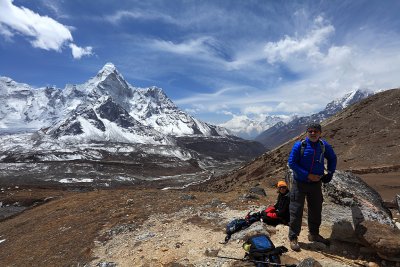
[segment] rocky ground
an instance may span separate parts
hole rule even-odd
[[[0,221],[0,266],[188,266],[245,266],[243,262],[219,258],[215,256],[244,257],[244,252],[241,247],[243,235],[237,234],[226,244],[219,244],[225,238],[224,227],[231,219],[244,217],[248,211],[257,210],[275,201],[276,193],[272,187],[266,187],[267,196],[251,195],[245,189],[232,191],[227,193],[215,193],[175,190],[131,188],[85,191],[69,188],[8,187],[1,190],[0,199],[2,206],[15,205],[31,207],[21,213]],[[282,259],[284,263],[295,263],[309,257],[316,259],[324,266],[399,266],[399,264],[383,260],[366,248],[343,242],[333,242],[330,248],[318,243],[312,244],[307,240],[306,219],[299,240],[303,251],[297,253],[290,250]],[[250,231],[258,229],[269,233],[275,245],[289,246],[286,238],[288,230],[286,226],[269,227],[257,222]],[[330,229],[322,228],[322,235],[329,237]]]

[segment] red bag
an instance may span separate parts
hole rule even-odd
[[[274,206],[270,206],[268,207],[267,207],[265,211],[267,214],[271,212],[275,213],[276,211],[275,207]]]

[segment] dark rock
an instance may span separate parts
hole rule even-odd
[[[267,195],[264,189],[260,187],[253,187],[251,188],[250,188],[249,192],[252,193],[263,196],[266,196]]]
[[[397,194],[396,196],[396,200],[398,212],[400,212],[400,194]]]
[[[297,267],[322,267],[322,265],[316,260],[312,258],[307,258],[305,259],[298,264]]]
[[[182,195],[181,198],[183,200],[193,200],[197,198],[193,195],[189,195],[185,194],[186,195]]]
[[[209,204],[213,207],[216,207],[222,204],[222,203],[223,202],[218,199],[212,199],[211,203]]]
[[[126,128],[135,126],[135,124],[139,124],[136,120],[131,117],[126,110],[125,110],[119,105],[112,100],[112,98],[108,98],[102,105],[97,108],[98,114],[99,112],[100,117],[116,123],[119,126]]]

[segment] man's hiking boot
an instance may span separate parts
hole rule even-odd
[[[327,246],[331,245],[329,240],[322,237],[321,235],[317,234],[309,234],[308,236],[308,240],[312,242],[319,242],[325,244]]]
[[[295,239],[291,239],[290,242],[290,248],[294,251],[299,252],[300,250],[300,246],[298,242],[297,238],[293,238]]]

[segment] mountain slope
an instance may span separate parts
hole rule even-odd
[[[287,123],[283,123],[281,122],[268,129],[255,138],[254,140],[259,142],[263,144],[267,149],[272,149],[282,144],[288,140],[300,134],[305,131],[306,125],[312,122],[320,122],[332,116],[338,112],[351,105],[358,102],[363,99],[373,94],[372,92],[365,90],[357,90],[347,94],[343,97],[335,100],[327,104],[325,109],[315,114],[309,115],[311,116],[298,117]]]
[[[398,160],[400,156],[400,108],[400,89],[392,89],[371,96],[355,104],[348,107],[322,123],[323,129],[323,136],[334,148],[338,156],[338,162],[337,169],[342,170],[350,170],[356,173],[375,173],[378,177],[379,173],[400,172],[400,166]],[[243,183],[262,182],[265,177],[271,185],[284,177],[288,156],[295,141],[301,139],[303,135],[299,135],[278,147],[264,154],[253,161],[225,175],[216,178],[203,186],[209,190],[226,190],[233,187],[240,187]]]

